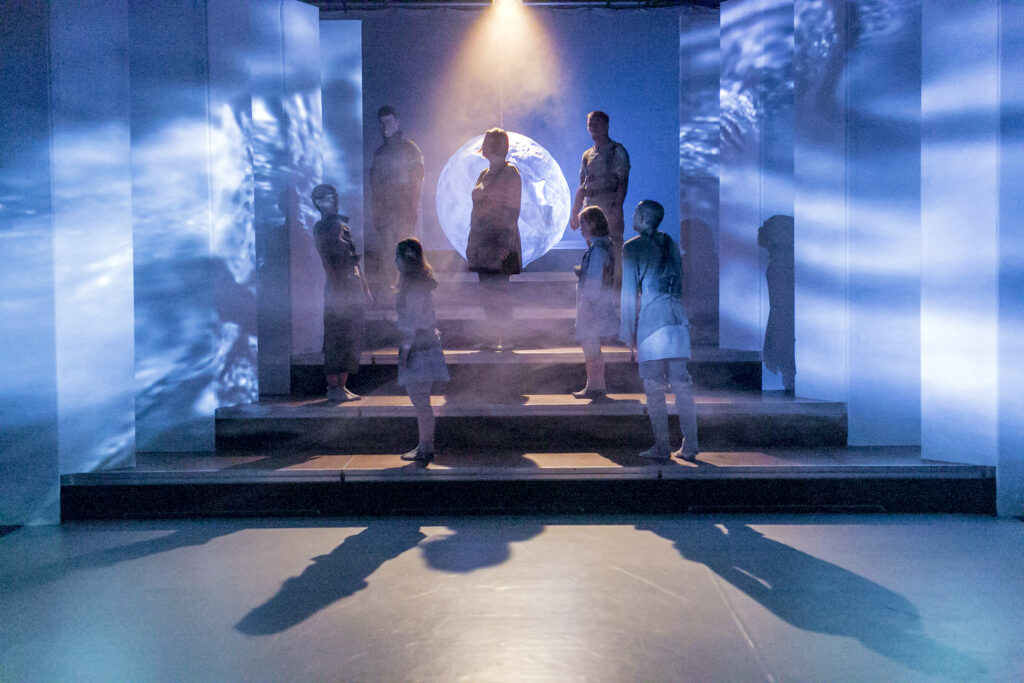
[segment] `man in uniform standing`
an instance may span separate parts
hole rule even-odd
[[[648,412],[655,438],[655,446],[639,454],[641,458],[658,461],[676,456],[688,461],[694,461],[699,451],[694,398],[687,362],[691,354],[688,317],[682,299],[682,266],[679,246],[670,236],[656,231],[664,216],[664,206],[652,200],[644,200],[638,204],[633,217],[633,228],[639,234],[624,245],[621,305],[620,339],[632,349],[636,349],[640,376],[644,384]],[[670,386],[674,394],[683,442],[677,452],[671,450],[666,403],[666,391]]]
[[[619,288],[622,278],[622,253],[624,230],[623,204],[627,190],[630,165],[628,154],[624,146],[609,137],[609,117],[604,111],[592,111],[587,118],[587,128],[595,145],[583,153],[580,175],[580,183],[575,195],[569,226],[574,230],[580,229],[579,214],[586,206],[597,206],[602,209],[608,221],[609,235],[613,243],[615,268],[615,287]],[[585,231],[583,235],[589,247],[590,237]]]
[[[397,272],[394,260],[395,247],[399,240],[414,236],[419,212],[421,194],[424,177],[424,165],[422,153],[416,144],[403,136],[395,109],[388,104],[379,109],[378,116],[384,141],[375,151],[370,176],[373,217],[378,254],[383,282],[379,283],[385,293],[397,281]],[[380,296],[378,300],[385,301],[387,297]]]
[[[349,229],[339,212],[339,199],[337,189],[331,184],[320,184],[312,190],[311,199],[322,215],[313,228],[314,239],[325,271],[323,349],[328,401],[337,403],[361,398],[346,387],[349,375],[358,372],[364,332],[364,308],[373,302],[359,263],[359,258]]]

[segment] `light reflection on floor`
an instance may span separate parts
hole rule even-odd
[[[77,524],[10,531],[0,537],[0,612],[11,617],[0,620],[0,672],[8,680],[730,680],[1015,680],[1022,669],[1019,616],[1024,607],[1024,593],[1016,589],[1024,564],[1024,525],[1015,520],[963,516],[807,515],[688,515],[684,517],[459,517],[301,520],[185,520]]]

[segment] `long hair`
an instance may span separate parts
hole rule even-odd
[[[396,246],[396,258],[401,261],[412,266],[407,272],[400,269],[395,288],[400,293],[404,292],[412,282],[426,282],[436,286],[435,279],[432,268],[425,258],[421,242],[412,236],[398,242]]]

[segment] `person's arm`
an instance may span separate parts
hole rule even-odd
[[[584,156],[581,166],[579,184],[575,194],[570,216],[570,228],[575,231],[580,229],[579,213],[583,210],[584,194],[584,184],[586,173],[586,162]]]
[[[570,228],[575,231],[581,229],[579,215],[583,208],[584,194],[584,190],[582,184],[576,191],[570,217]]]
[[[621,144],[617,146],[616,165],[615,169],[618,180],[615,202],[619,208],[623,206],[628,187],[628,180],[630,168],[630,163],[628,153]]]
[[[583,275],[583,286],[581,292],[581,297],[582,301],[592,304],[598,302],[602,294],[603,275],[609,255],[605,249],[593,248],[591,252],[586,271]]]
[[[621,313],[620,324],[620,340],[629,346],[632,353],[636,345],[637,323],[638,312],[637,307],[637,298],[638,288],[636,266],[632,255],[624,249],[623,254],[622,281],[621,285],[620,306]]]
[[[419,213],[422,188],[424,181],[424,161],[421,150],[415,144],[410,141],[411,148],[410,171],[411,186],[410,188],[409,207],[408,207],[410,219],[414,221]]]

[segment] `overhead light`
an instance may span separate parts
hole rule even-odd
[[[522,0],[493,0],[493,6],[499,15],[508,16],[512,14],[522,7]]]

